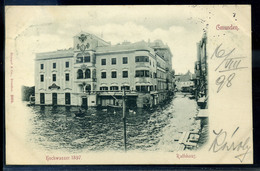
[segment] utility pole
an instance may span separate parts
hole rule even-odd
[[[123,130],[124,138],[124,147],[125,153],[127,151],[126,144],[126,118],[125,111],[126,107],[125,100],[125,86],[123,89],[123,97],[122,95],[123,99],[123,117],[124,131]]]

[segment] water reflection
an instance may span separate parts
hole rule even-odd
[[[85,150],[89,151],[124,150],[123,141],[123,133],[122,110],[104,110],[93,108],[89,108],[85,117],[76,117],[74,113],[78,111],[78,107],[46,106],[34,106],[32,107],[33,114],[30,120],[33,127],[32,128],[30,138],[33,142],[47,149],[65,149],[69,151]],[[141,150],[145,151],[158,150],[162,150],[171,151],[176,143],[172,141],[174,134],[182,129],[191,125],[191,121],[188,120],[195,114],[196,108],[196,102],[187,98],[177,96],[177,97],[164,106],[151,110],[136,109],[135,111],[126,111],[127,121],[127,150]]]

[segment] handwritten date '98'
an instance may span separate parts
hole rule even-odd
[[[217,78],[216,83],[216,85],[219,85],[217,92],[217,93],[222,89],[225,84],[227,88],[228,87],[232,86],[232,82],[231,82],[234,77],[235,77],[235,73],[230,74],[227,78],[227,80],[225,75],[221,75],[221,76]]]

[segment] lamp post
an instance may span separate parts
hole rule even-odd
[[[123,116],[122,120],[123,118],[124,131],[123,129],[124,141],[124,147],[125,153],[127,151],[126,144],[126,116],[125,111],[126,107],[125,100],[125,87],[123,87],[123,97],[122,95],[123,101]]]

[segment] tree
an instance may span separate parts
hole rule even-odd
[[[35,96],[35,86],[30,87],[26,86],[22,86],[22,92],[21,90],[22,94],[22,101],[29,101],[30,100],[30,96]]]

